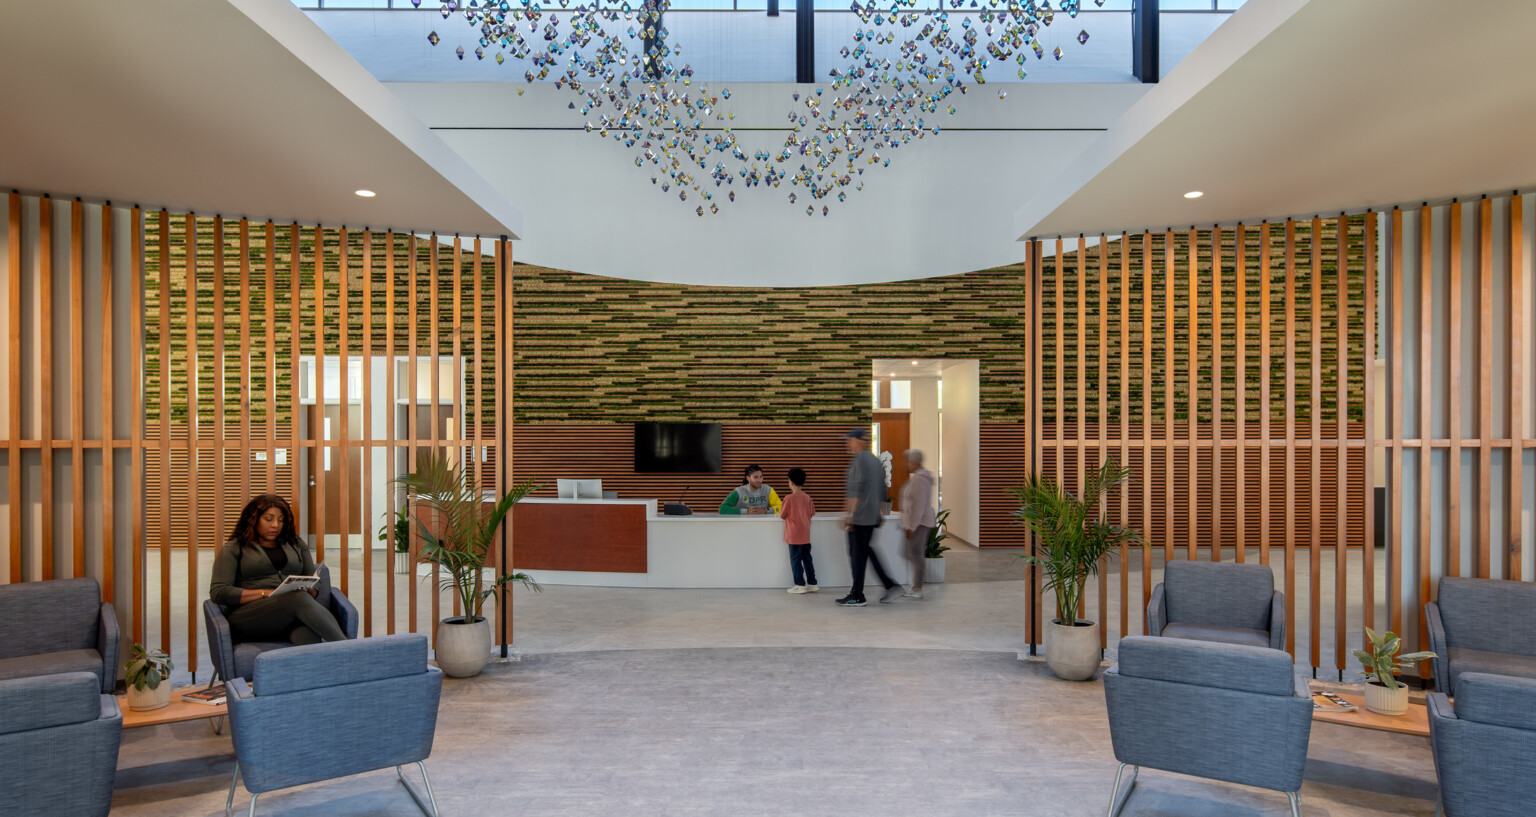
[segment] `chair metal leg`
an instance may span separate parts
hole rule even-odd
[[[1130,766],[1132,771],[1129,782],[1126,787],[1124,797],[1121,796],[1121,783],[1124,772],[1129,764],[1119,763],[1113,786],[1111,800],[1106,817],[1115,817],[1120,811],[1135,785],[1136,779],[1139,774],[1139,766]]]
[[[1292,817],[1302,817],[1302,812],[1299,792],[1286,792],[1290,802]]]
[[[1445,812],[1444,811],[1443,799],[1437,799],[1437,807],[1435,817],[1444,817]]]
[[[226,802],[226,817],[233,817],[233,802],[236,788],[240,779],[240,768],[237,760]]]
[[[422,773],[426,790],[427,800],[423,799],[413,785],[404,776],[402,766],[396,767],[398,777],[401,782],[423,813],[431,817],[441,817],[424,763],[419,760],[416,764]]]
[[[259,792],[258,794],[253,794],[251,798],[248,813],[248,817],[255,817],[257,800],[259,796]]]

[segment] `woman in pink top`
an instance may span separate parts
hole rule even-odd
[[[813,593],[819,590],[817,583],[811,551],[811,521],[815,513],[814,502],[804,490],[806,475],[802,468],[789,469],[788,478],[791,488],[791,494],[783,500],[780,515],[784,522],[784,540],[789,547],[791,565],[794,585],[787,589],[791,594]]]
[[[911,567],[912,584],[909,590],[903,594],[905,598],[921,599],[923,595],[923,586],[926,563],[924,558],[929,535],[936,523],[936,512],[932,501],[935,483],[932,473],[923,467],[924,456],[922,450],[910,449],[905,452],[909,473],[902,489],[900,501],[901,528],[906,535],[905,555]]]

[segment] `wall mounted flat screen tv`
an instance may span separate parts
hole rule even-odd
[[[636,472],[700,472],[717,473],[722,470],[721,441],[721,426],[716,423],[671,423],[644,422],[635,424],[634,468]]]

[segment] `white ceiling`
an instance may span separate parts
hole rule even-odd
[[[246,218],[491,236],[522,233],[518,210],[288,0],[74,0],[63,2],[0,2],[0,157],[0,187]],[[353,195],[361,187],[378,192],[372,200]]]
[[[1039,188],[1016,215],[1014,234],[1019,238],[1129,231],[1316,215],[1528,188],[1536,183],[1536,153],[1530,142],[1536,130],[1536,50],[1529,41],[1536,28],[1536,1],[1498,0],[1450,6],[1440,0],[1253,0],[1238,11],[1049,183]],[[1197,200],[1181,198],[1189,189],[1206,193]]]

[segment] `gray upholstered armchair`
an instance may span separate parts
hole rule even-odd
[[[1284,595],[1274,589],[1273,571],[1266,565],[1178,560],[1165,564],[1163,582],[1154,587],[1147,609],[1148,633],[1153,636],[1263,646],[1275,649],[1285,649],[1286,631]]]
[[[1433,661],[1436,690],[1458,699],[1457,678],[1464,673],[1484,673],[1536,679],[1536,585],[1525,582],[1489,579],[1441,578],[1438,585],[1438,601],[1424,605],[1430,649],[1438,655]]]
[[[266,792],[394,766],[403,785],[424,812],[435,817],[438,811],[424,764],[432,749],[442,682],[441,671],[427,664],[427,636],[412,634],[308,645],[263,653],[255,658],[253,687],[238,677],[229,681],[228,708],[237,763],[227,802],[227,814],[231,814],[236,786],[242,779],[251,796],[249,814],[254,817],[257,797]],[[401,765],[417,763],[426,785],[426,799],[405,779]]]
[[[0,585],[0,634],[0,680],[75,672],[89,672],[96,676],[100,693],[112,694],[116,685],[120,637],[118,625],[112,606],[101,601],[99,586],[92,577]]]
[[[235,640],[226,616],[228,611],[211,599],[205,599],[203,606],[206,634],[210,657],[218,677],[227,680],[235,678],[251,679],[256,657],[266,651],[294,646],[291,642],[239,642]],[[319,563],[316,567],[321,579],[317,587],[317,600],[328,607],[349,639],[355,639],[358,633],[359,615],[352,603],[341,593],[332,588],[328,567]]]
[[[1458,677],[1454,709],[1444,692],[1431,693],[1427,700],[1433,755],[1441,792],[1442,809],[1447,817],[1523,817],[1530,814],[1536,797],[1536,680],[1470,672]]]
[[[101,692],[99,677],[89,672],[75,672],[0,681],[0,814],[36,817],[105,817],[110,809],[123,722],[115,697]]]
[[[1300,789],[1310,734],[1312,704],[1306,683],[1295,675],[1292,658],[1285,652],[1264,647],[1150,637],[1126,637],[1119,644],[1118,663],[1103,674],[1113,748],[1119,764],[1108,814],[1113,817],[1124,804],[1120,789],[1125,767],[1133,767],[1127,799],[1139,766],[1285,792],[1290,799],[1293,817],[1300,817]]]

